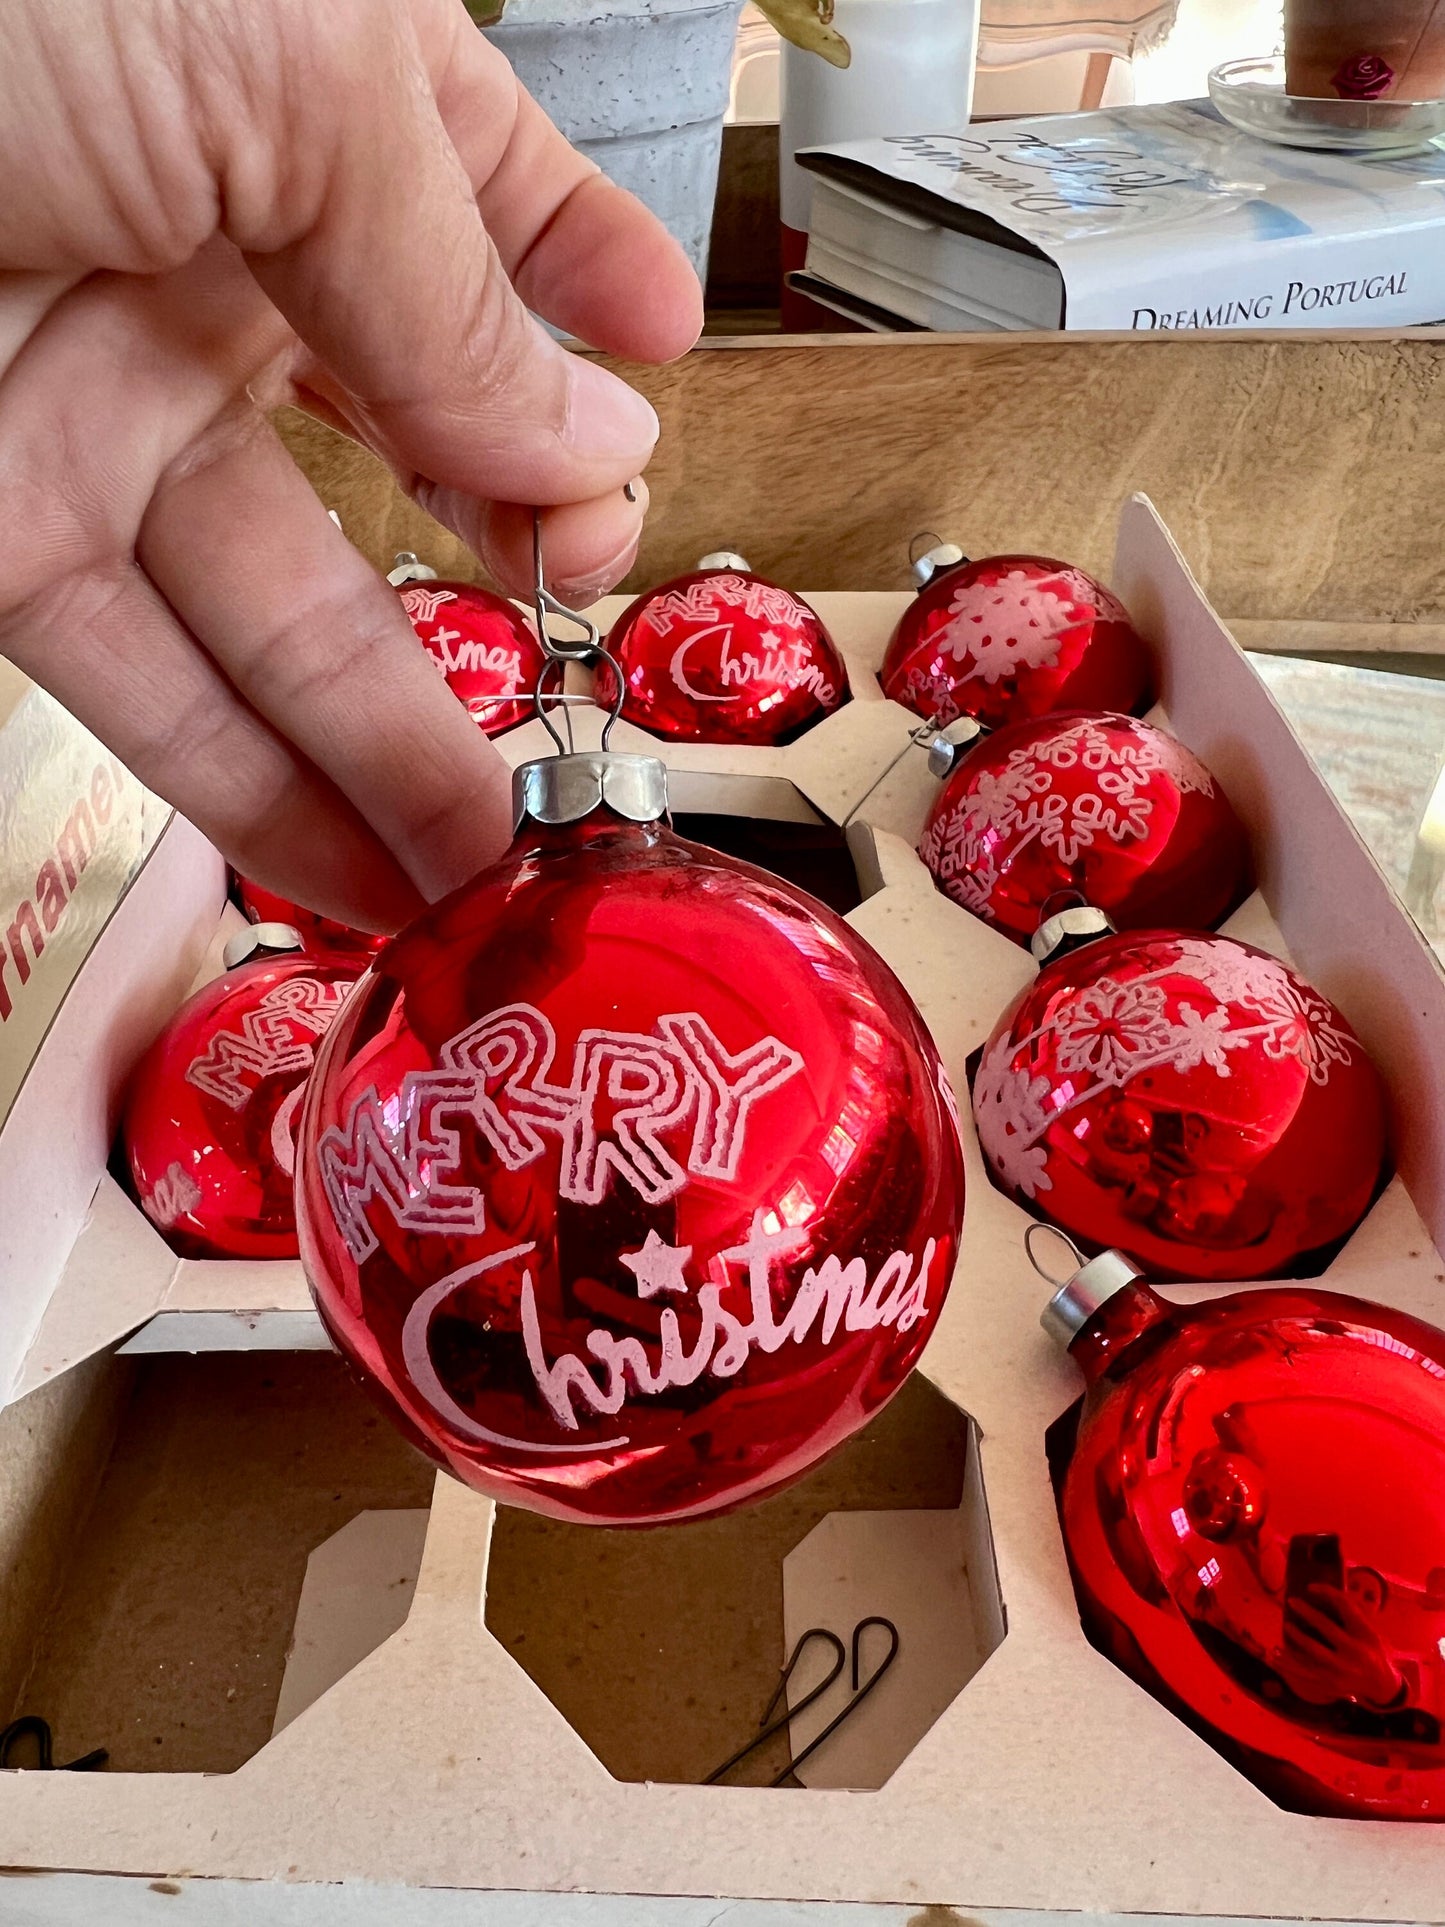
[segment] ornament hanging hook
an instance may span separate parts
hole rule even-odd
[[[1024,1232],[1024,1246],[1030,1263],[1038,1275],[1051,1285],[1063,1288],[1086,1262],[1085,1255],[1070,1236],[1056,1227],[1034,1221]],[[1034,1247],[1034,1240],[1039,1233],[1054,1239],[1067,1248],[1074,1261],[1073,1271],[1063,1276],[1057,1275],[1042,1262]]]
[[[537,679],[533,699],[536,712],[561,755],[574,751],[570,707],[574,700],[560,686],[568,663],[591,664],[607,663],[613,672],[615,694],[601,734],[601,748],[605,751],[622,706],[624,687],[620,665],[603,644],[600,628],[588,617],[562,603],[546,588],[542,544],[542,510],[533,508],[533,600],[538,636],[545,660]],[[552,707],[562,706],[566,717],[568,742],[564,743],[549,714],[546,684],[555,667],[560,687],[551,699]],[[583,632],[581,641],[559,642],[551,632],[549,618],[574,625]]]
[[[827,1628],[815,1627],[807,1630],[799,1637],[783,1668],[777,1687],[762,1716],[757,1734],[708,1774],[703,1784],[715,1784],[728,1772],[788,1725],[802,1712],[822,1698],[842,1673],[846,1659],[846,1650],[839,1636]],[[787,1687],[807,1647],[815,1641],[820,1641],[832,1649],[833,1661],[825,1677],[791,1708],[786,1708],[779,1718],[773,1717],[786,1692]]]

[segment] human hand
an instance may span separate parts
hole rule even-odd
[[[659,361],[685,351],[699,330],[700,294],[684,255],[653,218],[565,143],[454,0],[9,0],[0,20],[0,366],[0,647],[260,883],[349,922],[388,929],[496,855],[511,829],[506,768],[418,647],[396,596],[337,530],[269,427],[268,412],[293,399],[370,445],[420,504],[474,547],[505,588],[529,580],[531,503],[544,504],[549,577],[563,596],[590,600],[631,566],[647,498],[623,495],[651,454],[657,422],[646,402],[608,372],[557,347],[526,309],[616,354]]]

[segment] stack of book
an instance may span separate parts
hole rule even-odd
[[[1388,328],[1434,323],[1445,317],[1445,152],[1369,158],[1280,147],[1241,134],[1203,101],[977,124],[961,132],[866,139],[806,150],[797,157],[815,176],[806,269],[791,279],[802,293],[877,330],[1120,330]]]

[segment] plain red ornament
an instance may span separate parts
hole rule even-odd
[[[392,575],[413,628],[442,675],[481,729],[491,737],[510,729],[534,715],[532,696],[545,660],[533,623],[514,603],[477,585],[441,580],[420,571],[408,578],[401,567]]]
[[[268,946],[300,938],[273,925],[262,932],[268,943],[195,993],[178,1011],[138,1064],[131,1078],[122,1125],[123,1142],[138,1197],[147,1215],[181,1255],[196,1258],[284,1258],[298,1256],[292,1178],[294,1132],[302,1093],[317,1047],[353,985],[360,964],[331,962]]]
[[[1248,843],[1240,821],[1208,770],[1177,740],[1147,722],[1112,712],[1070,711],[1007,725],[967,750],[939,793],[918,848],[939,885],[953,900],[1025,945],[1033,937],[1048,899],[1068,891],[1106,912],[1120,929],[1173,925],[1215,926],[1251,888]]]
[[[1306,1262],[1353,1231],[1376,1194],[1386,1155],[1384,1092],[1376,1069],[1342,1015],[1307,983],[1269,954],[1225,936],[1176,931],[1109,934],[1050,962],[999,1023],[981,1055],[972,1098],[981,1147],[998,1184],[1051,1222],[1093,1247],[1117,1247],[1154,1277],[1203,1281],[1269,1278]]]
[[[232,873],[240,906],[252,924],[279,924],[296,929],[307,955],[331,960],[351,960],[356,973],[388,942],[387,936],[359,930],[305,908],[259,886],[238,873]]]
[[[297,1176],[302,1253],[326,1328],[409,1435],[459,1479],[499,1499],[571,1520],[617,1525],[699,1518],[766,1494],[815,1465],[898,1391],[935,1325],[955,1260],[963,1203],[961,1154],[943,1070],[919,1015],[891,970],[847,924],[787,882],[676,836],[666,824],[664,770],[654,759],[604,754],[552,758],[516,772],[522,826],[504,858],[395,938],[326,1042],[308,1095]]]
[[[1061,1420],[1050,1440],[1059,1510],[1081,1617],[1091,1642],[1201,1734],[1281,1806],[1311,1814],[1420,1821],[1445,1818],[1445,1333],[1401,1312],[1310,1287],[1260,1289],[1181,1309],[1165,1302],[1108,1253],[1068,1282],[1045,1316],[1089,1381],[1076,1424]]]
[[[640,596],[617,618],[606,643],[623,672],[622,717],[656,736],[675,741],[757,745],[785,743],[841,705],[847,695],[846,670],[819,616],[800,597],[750,572],[740,557],[720,555]],[[595,699],[606,708],[615,700],[616,680],[605,663],[596,674]]]
[[[1116,596],[1083,570],[1051,558],[1024,554],[965,560],[933,570],[893,631],[880,676],[884,695],[941,727],[966,714],[991,727],[1065,708],[1133,711],[1148,703],[1153,676],[1151,651]]]

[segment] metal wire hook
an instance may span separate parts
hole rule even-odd
[[[900,1646],[900,1636],[895,1623],[880,1614],[861,1619],[854,1628],[851,1645],[851,1677],[852,1697],[841,1711],[794,1757],[789,1766],[770,1783],[775,1787],[780,1786],[845,1722],[849,1720],[896,1660]],[[886,1629],[890,1642],[888,1652],[863,1685],[859,1683],[861,1643],[865,1630],[874,1626]],[[801,1704],[794,1714],[803,1710]]]
[[[864,805],[887,780],[912,749],[931,742],[939,732],[939,726],[934,722],[927,722],[912,728],[906,741],[883,770],[863,793],[854,802],[838,827],[846,831]]]
[[[565,605],[546,588],[543,562],[541,509],[533,508],[534,605],[539,642],[546,658],[533,693],[535,711],[562,755],[574,749],[570,709],[560,689],[567,663],[610,665],[613,674],[614,696],[601,735],[601,749],[607,750],[612,731],[622,707],[624,685],[621,667],[603,643],[599,627],[589,618]],[[568,741],[564,743],[546,708],[546,687],[549,674],[556,664],[560,688],[552,703],[561,702],[566,710]],[[583,641],[559,644],[549,629],[549,617],[573,624],[583,632]]]
[[[760,1729],[754,1737],[706,1776],[702,1784],[713,1785],[735,1766],[789,1725],[791,1721],[822,1697],[832,1686],[843,1671],[846,1655],[843,1641],[828,1628],[815,1627],[807,1630],[799,1638],[785,1664],[777,1686],[760,1721]],[[812,1689],[790,1710],[786,1708],[780,1718],[772,1718],[806,1649],[813,1640],[822,1640],[832,1647],[835,1656],[833,1664],[824,1679]],[[784,1779],[791,1771],[791,1765],[784,1773]]]
[[[1043,1234],[1058,1240],[1067,1248],[1073,1258],[1075,1273],[1086,1263],[1085,1255],[1068,1234],[1054,1226],[1033,1222],[1026,1228],[1024,1235],[1025,1250],[1030,1263],[1038,1275],[1051,1285],[1061,1287],[1068,1283],[1072,1274],[1060,1278],[1044,1266],[1034,1249],[1034,1239],[1037,1234]]]

